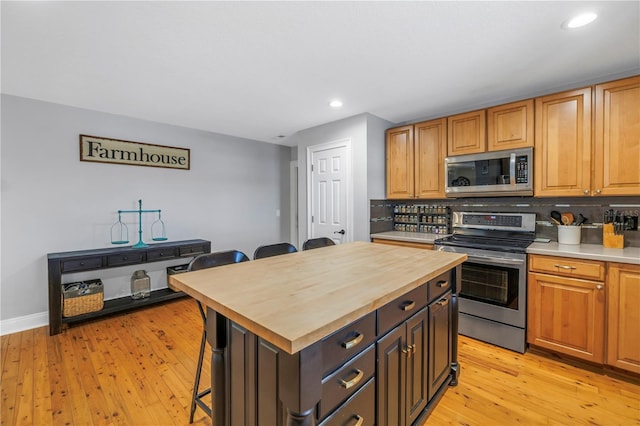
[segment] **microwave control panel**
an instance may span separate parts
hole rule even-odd
[[[521,155],[516,158],[516,177],[515,175],[516,184],[524,184],[528,183],[529,179],[528,164],[528,155]]]

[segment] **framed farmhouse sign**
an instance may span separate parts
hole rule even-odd
[[[173,147],[99,137],[80,134],[80,161],[84,161],[142,166],[181,169],[186,170],[190,170],[190,149]]]

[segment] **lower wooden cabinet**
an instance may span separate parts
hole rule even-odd
[[[395,328],[380,339],[377,344],[378,373],[377,378],[378,401],[377,408],[377,414],[378,424],[391,425],[403,425],[412,424],[426,406],[428,399],[427,383],[428,313],[428,307],[425,307],[405,322]]]
[[[607,284],[608,309],[607,322],[607,349],[606,364],[640,374],[640,265],[609,263],[608,267]]]
[[[534,272],[528,273],[528,324],[527,339],[528,343],[596,363],[604,363],[605,297],[604,281],[591,280],[571,277],[572,271],[579,271],[586,261],[579,260],[579,267],[572,264],[573,259],[556,258],[555,263],[558,272],[554,274],[535,272],[547,267],[545,262],[538,262],[543,256],[532,255],[529,259],[529,270]]]
[[[451,366],[451,357],[452,339],[450,331],[452,326],[452,294],[449,292],[428,306],[429,324],[428,361],[428,399],[431,400],[450,374]]]
[[[640,265],[566,258],[553,256],[529,255],[528,294],[528,323],[527,340],[530,344],[599,364],[603,364],[640,374]]]

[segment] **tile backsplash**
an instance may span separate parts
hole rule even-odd
[[[577,218],[580,213],[588,219],[582,227],[581,238],[582,243],[593,244],[602,244],[602,225],[604,212],[609,209],[618,210],[636,216],[640,211],[640,197],[597,197],[563,198],[506,197],[502,198],[475,198],[424,200],[413,199],[407,200],[370,200],[370,233],[393,231],[394,206],[400,204],[408,206],[416,204],[425,205],[446,205],[453,211],[516,212],[536,213],[536,237],[547,238],[557,242],[557,226],[552,223],[549,216],[552,209],[561,212],[572,212]],[[624,232],[625,242],[625,247],[640,247],[640,231],[632,231],[628,230]]]

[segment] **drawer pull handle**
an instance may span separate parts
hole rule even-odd
[[[356,420],[356,423],[354,423],[354,426],[359,426],[363,425],[364,421],[364,417],[361,416],[357,414],[356,415],[352,417]]]
[[[413,309],[415,306],[415,302],[413,301],[409,301],[404,303],[401,305],[401,310],[405,311],[409,311]]]
[[[363,339],[364,335],[360,333],[356,333],[358,334],[352,339],[348,341],[342,343],[342,347],[346,349],[350,349],[359,344]]]
[[[347,389],[351,388],[361,381],[364,376],[364,372],[360,369],[356,369],[353,371],[357,374],[351,380],[345,381],[344,379],[340,379],[340,385],[346,389]]]
[[[576,268],[575,266],[561,265],[555,264],[557,265],[553,265],[557,268],[571,270],[575,270]]]
[[[436,301],[437,305],[442,306],[447,306],[449,302],[448,299],[444,298],[437,302]]]
[[[436,285],[438,287],[442,288],[448,286],[448,281],[444,280],[440,281],[438,281]]]

